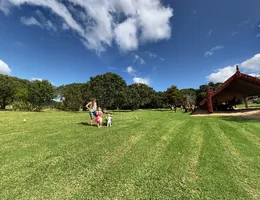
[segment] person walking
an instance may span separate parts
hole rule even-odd
[[[90,119],[90,124],[92,127],[92,122],[96,115],[97,105],[95,97],[94,100],[93,98],[91,102],[90,100],[90,102],[86,104],[86,107],[89,111]]]

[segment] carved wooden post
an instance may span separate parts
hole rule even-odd
[[[208,111],[209,113],[213,113],[212,97],[211,91],[209,85],[207,88],[207,105]]]
[[[247,110],[248,108],[248,104],[246,96],[244,99],[245,107]]]

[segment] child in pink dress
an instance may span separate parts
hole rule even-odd
[[[98,126],[99,129],[102,125],[102,115],[103,113],[101,107],[98,107],[98,111],[96,112],[97,116],[95,119],[95,122],[97,122]]]

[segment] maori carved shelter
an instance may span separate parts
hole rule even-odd
[[[213,92],[212,93],[208,87],[207,90],[207,96],[204,100],[199,103],[200,107],[207,109],[209,113],[213,113],[213,109],[217,110],[221,109],[221,105],[228,109],[234,106],[235,106],[236,99],[237,100],[243,98],[245,103],[245,107],[247,108],[247,97],[260,95],[260,79],[240,72],[238,66],[236,66],[236,73],[228,79]]]

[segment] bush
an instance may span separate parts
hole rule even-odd
[[[257,99],[253,100],[253,103],[258,104],[260,104],[260,99]]]
[[[23,111],[32,111],[33,109],[33,107],[31,103],[22,101],[17,101],[13,103],[12,106],[13,110],[16,111],[20,111],[18,110]]]
[[[64,108],[64,106],[62,102],[55,102],[53,106],[54,109],[63,110]]]

